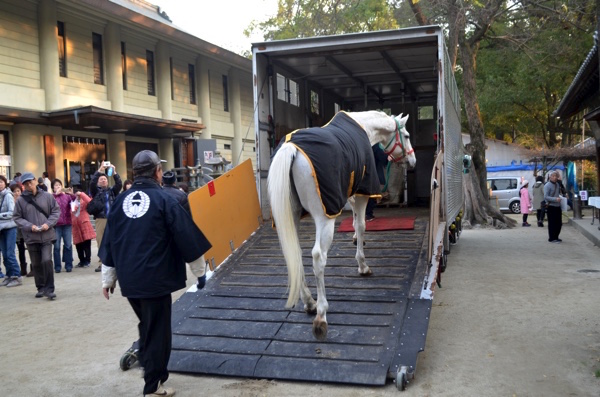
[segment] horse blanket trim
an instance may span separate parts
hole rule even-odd
[[[324,214],[331,219],[340,215],[349,196],[360,195],[376,198],[381,198],[379,180],[377,176],[375,162],[367,133],[354,119],[344,112],[339,112],[325,126],[294,130],[286,136],[285,141],[294,145],[307,159],[312,169],[312,176],[323,207]]]

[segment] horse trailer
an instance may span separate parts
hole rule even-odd
[[[232,241],[232,253],[203,289],[196,294],[184,294],[173,307],[173,350],[169,366],[172,371],[260,378],[347,383],[365,385],[383,385],[392,378],[401,391],[415,374],[418,353],[424,350],[435,287],[439,283],[446,256],[460,229],[460,213],[463,203],[463,148],[460,130],[460,100],[444,42],[444,31],[438,25],[405,29],[253,43],[254,116],[257,154],[256,177],[258,228],[240,247]],[[399,169],[388,179],[401,180],[394,204],[376,208],[378,215],[410,215],[414,222],[409,229],[366,232],[364,249],[365,256],[374,275],[361,278],[357,271],[351,231],[341,232],[341,222],[336,221],[335,237],[327,255],[326,276],[329,330],[325,340],[316,340],[311,333],[312,318],[300,307],[285,309],[288,281],[284,259],[271,220],[267,181],[272,156],[280,140],[297,129],[323,126],[340,111],[359,112],[378,109],[390,115],[409,114],[407,127],[416,158],[414,169]],[[316,278],[310,276],[312,261],[311,249],[315,228],[308,220],[300,220],[297,226],[307,284],[314,295]],[[346,210],[337,219],[350,218]],[[245,200],[242,193],[235,198]]]

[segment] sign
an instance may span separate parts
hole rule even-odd
[[[582,201],[587,201],[588,199],[588,191],[582,190],[578,193],[580,193],[580,197]]]
[[[205,164],[210,160],[212,159],[214,155],[213,151],[204,151],[204,162]]]
[[[11,156],[9,155],[0,155],[0,166],[9,167],[11,166]]]
[[[214,182],[214,180],[207,183],[208,186],[209,194],[210,197],[214,196],[216,193]]]

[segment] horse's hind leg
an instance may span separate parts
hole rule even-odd
[[[365,220],[365,213],[366,207],[369,197],[365,196],[355,196],[355,202],[353,207],[354,213],[354,225],[357,249],[355,258],[358,264],[358,271],[361,276],[370,276],[372,272],[365,262],[364,250],[363,250],[366,225]]]
[[[316,303],[312,296],[311,292],[306,283],[304,279],[300,292],[301,299],[304,305],[304,311],[310,314],[314,314],[317,312],[316,307]],[[302,208],[298,202],[294,201],[293,204],[298,209],[295,212],[295,224],[297,233],[299,233],[300,229],[301,214]]]
[[[329,219],[322,216],[315,218],[316,232],[315,244],[312,251],[313,263],[313,270],[315,275],[317,290],[317,314],[313,322],[313,334],[316,339],[321,340],[325,340],[327,335],[327,326],[326,313],[328,309],[328,303],[326,297],[324,277],[324,272],[327,260],[327,253],[332,243],[335,226],[335,219]]]

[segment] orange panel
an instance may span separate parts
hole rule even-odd
[[[252,163],[249,159],[216,179],[210,184],[196,190],[188,195],[193,219],[211,243],[212,247],[205,255],[205,259],[209,261],[212,270],[219,265],[236,249],[240,247],[262,223],[262,216],[258,198],[255,179],[252,167]]]

